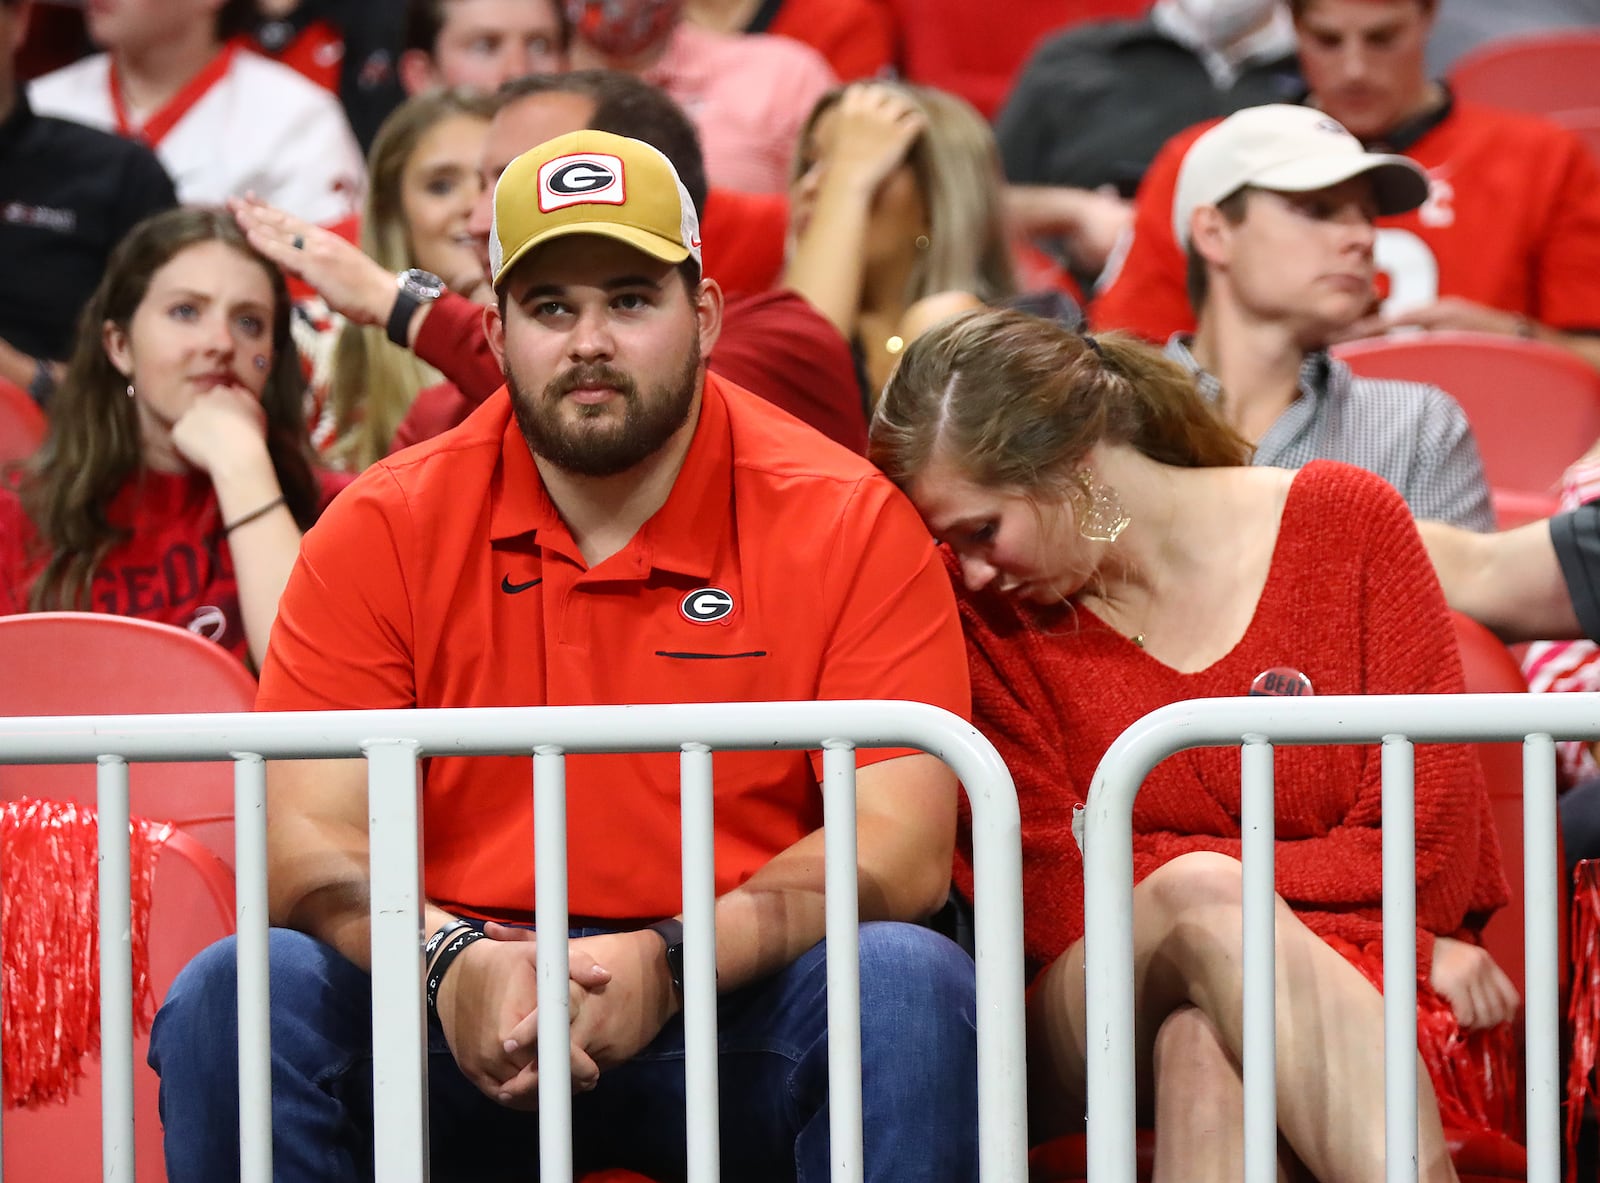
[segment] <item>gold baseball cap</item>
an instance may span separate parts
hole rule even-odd
[[[514,159],[499,179],[494,192],[494,219],[488,240],[492,283],[497,290],[513,266],[540,244],[566,235],[591,234],[616,239],[664,262],[677,264],[691,257],[701,262],[698,218],[693,204],[670,160],[656,148],[641,141],[601,131],[581,130],[548,141]]]

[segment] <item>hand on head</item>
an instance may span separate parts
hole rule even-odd
[[[356,246],[328,230],[312,225],[252,196],[229,199],[228,206],[253,247],[286,271],[315,288],[332,310],[359,324],[383,324],[393,306],[396,291],[395,276]]]
[[[825,163],[828,171],[850,178],[873,192],[904,162],[911,147],[926,126],[925,116],[906,97],[889,87],[869,83],[850,86],[833,109],[831,134],[816,159]]]

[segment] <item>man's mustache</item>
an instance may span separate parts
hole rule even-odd
[[[619,369],[603,364],[577,365],[547,383],[545,394],[552,399],[559,398],[575,389],[601,387],[612,388],[631,400],[636,394],[636,387],[630,376]]]

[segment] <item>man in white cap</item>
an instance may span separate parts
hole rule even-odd
[[[1600,368],[1600,162],[1575,133],[1541,116],[1497,109],[1454,96],[1446,84],[1428,77],[1424,52],[1440,0],[1288,0],[1308,92],[1303,102],[1332,116],[1373,150],[1404,154],[1428,171],[1429,198],[1415,209],[1380,221],[1376,253],[1382,278],[1382,305],[1353,331],[1368,335],[1396,329],[1460,330],[1542,340],[1570,351]],[[1209,124],[1198,124],[1168,141],[1151,163],[1136,199],[1133,229],[1102,278],[1088,315],[1096,330],[1129,329],[1155,342],[1195,324],[1184,296],[1184,253],[1171,231],[1174,184],[1183,154]]]
[[[1241,110],[1199,136],[1182,161],[1173,209],[1173,234],[1188,254],[1188,287],[1199,322],[1194,336],[1173,335],[1167,353],[1198,373],[1200,389],[1256,448],[1255,463],[1295,469],[1316,458],[1342,461],[1373,471],[1397,487],[1417,517],[1430,517],[1481,530],[1493,528],[1489,492],[1474,440],[1461,409],[1443,390],[1417,383],[1359,378],[1325,352],[1326,343],[1360,318],[1373,301],[1375,217],[1408,212],[1427,199],[1425,173],[1406,157],[1368,153],[1351,133],[1324,113],[1302,106],[1271,105]]]
[[[584,130],[549,141],[513,161],[497,183],[490,260],[499,303],[484,315],[507,382],[460,426],[369,468],[310,533],[282,600],[256,706],[274,710],[891,697],[969,709],[963,642],[948,579],[912,506],[868,463],[704,368],[722,312],[719,289],[701,276],[695,209],[666,156],[640,141]],[[567,770],[572,1043],[574,1154],[579,1173],[609,1166],[683,1179],[685,1162],[678,758],[666,754],[574,757]],[[727,1178],[827,1179],[830,1167],[819,752],[724,754],[717,762],[716,864],[722,1159]],[[423,778],[432,1177],[476,1180],[534,1178],[537,1155],[534,934],[533,822],[527,760],[431,759]],[[976,1177],[974,966],[955,943],[919,924],[947,899],[955,831],[955,778],[931,755],[863,749],[858,780],[862,1048],[866,1178],[966,1181]],[[365,775],[360,761],[280,764],[269,770],[274,1164],[276,1180],[372,1177]],[[231,1178],[238,1167],[234,947],[226,941],[202,953],[172,986],[152,1032],[171,1183]]]

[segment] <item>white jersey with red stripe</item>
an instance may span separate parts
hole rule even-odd
[[[137,120],[124,113],[107,54],[96,54],[30,82],[28,99],[36,111],[141,139],[152,147],[172,177],[181,201],[190,204],[216,204],[251,191],[267,202],[316,224],[330,224],[357,211],[366,179],[363,157],[338,100],[293,70],[248,51],[228,47],[162,109]]]

